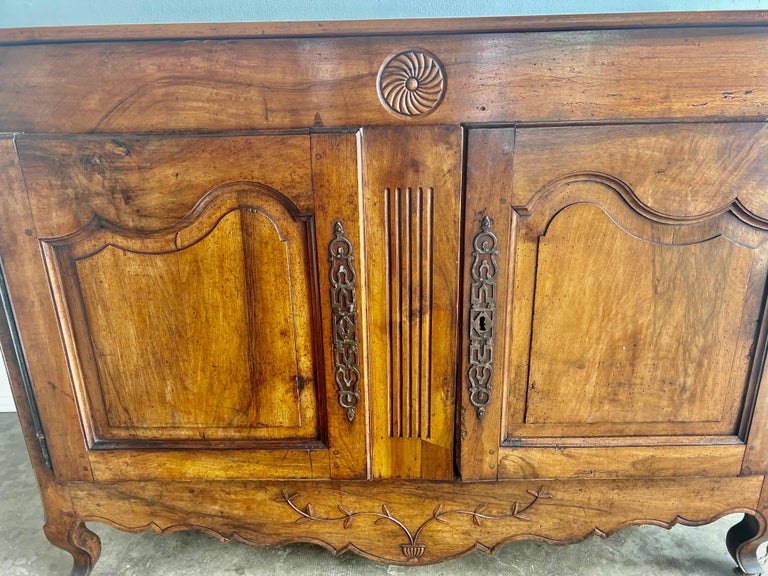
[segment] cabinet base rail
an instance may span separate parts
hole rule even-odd
[[[630,525],[649,524],[669,529],[677,524],[697,526],[709,523],[731,513],[744,513],[744,518],[727,533],[727,548],[745,574],[763,573],[756,551],[767,540],[765,511],[760,504],[763,476],[720,478],[542,481],[520,480],[491,483],[452,483],[408,481],[353,482],[267,482],[245,481],[195,482],[123,482],[110,484],[72,483],[57,486],[72,510],[49,510],[45,533],[53,544],[71,553],[76,561],[72,575],[90,575],[101,549],[99,538],[84,526],[88,522],[103,523],[127,532],[150,531],[165,534],[182,530],[198,530],[224,541],[236,540],[253,546],[277,546],[297,542],[317,543],[336,555],[350,551],[375,561],[401,565],[426,565],[460,557],[478,549],[490,554],[512,540],[534,540],[556,544],[574,543],[592,536],[606,537]]]

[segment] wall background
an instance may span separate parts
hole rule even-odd
[[[549,14],[662,11],[768,9],[768,0],[552,0],[545,2],[538,0],[485,0],[481,2],[462,0],[222,0],[133,0],[129,1],[83,0],[0,0],[0,27],[60,26],[65,25],[246,21],[318,20],[398,18],[498,16]]]
[[[0,0],[0,28],[80,25],[215,22],[323,20],[401,18],[505,16],[629,12],[724,10],[768,10],[768,0],[551,0],[545,3],[537,0],[486,0],[482,2],[469,2],[465,0],[284,0],[227,0],[216,2],[208,0],[135,0],[118,2],[101,0]],[[5,366],[0,364],[0,411],[14,411]]]

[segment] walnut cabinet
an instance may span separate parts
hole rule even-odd
[[[430,564],[519,539],[565,542],[610,534],[630,524],[704,524],[732,512],[745,514],[725,542],[742,572],[762,573],[756,554],[768,527],[768,392],[764,378],[768,276],[768,16],[729,12],[581,17],[2,30],[0,36],[0,276],[2,349],[46,512],[48,540],[74,555],[74,576],[92,573],[101,543],[85,524],[99,521],[127,531],[196,529],[262,546],[304,541],[394,564]]]

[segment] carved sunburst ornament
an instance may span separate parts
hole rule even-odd
[[[394,114],[407,117],[425,116],[435,110],[441,103],[445,93],[446,77],[443,65],[433,54],[424,50],[408,50],[396,54],[386,60],[379,71],[377,84],[379,97],[383,105]]]

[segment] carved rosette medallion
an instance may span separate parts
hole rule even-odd
[[[396,54],[384,62],[380,69],[377,80],[378,95],[383,105],[391,112],[399,116],[410,117],[424,116],[434,111],[441,103],[445,93],[446,83],[446,75],[442,63],[430,52],[423,50],[408,50]]]
[[[498,243],[497,238],[491,230],[491,220],[486,215],[481,222],[481,229],[475,237],[473,244],[473,259],[470,271],[471,276],[469,326],[469,357],[468,382],[469,400],[476,409],[478,418],[482,418],[491,399],[493,367],[493,340],[495,328],[496,294]]]
[[[359,346],[358,341],[356,292],[356,275],[353,265],[353,254],[352,243],[346,238],[341,222],[336,222],[334,228],[334,236],[329,245],[330,275],[332,314],[332,333],[335,368],[335,381],[337,386],[339,403],[346,411],[346,415],[349,421],[353,421],[360,396]]]

